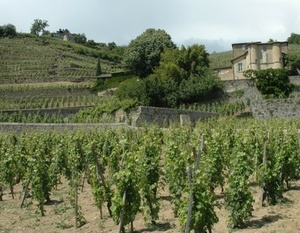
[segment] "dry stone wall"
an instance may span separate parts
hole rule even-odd
[[[183,110],[178,109],[164,108],[150,107],[140,106],[137,111],[137,112],[133,117],[132,122],[132,126],[136,127],[148,125],[155,124],[161,127],[168,127],[172,124],[189,123],[193,124],[200,120],[204,121],[212,117],[217,118],[219,114],[213,113],[203,112]]]
[[[251,106],[250,104],[252,114],[254,118],[260,118],[264,119],[271,118],[299,118],[300,116],[300,100],[299,98],[295,98],[293,99],[275,99],[269,100],[251,101]]]

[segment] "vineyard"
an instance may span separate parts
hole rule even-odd
[[[94,79],[97,61],[97,57],[100,56],[99,51],[84,46],[54,38],[48,37],[50,38],[26,38],[0,39],[0,68],[1,72],[0,77],[0,83],[25,83],[42,82],[65,81],[76,81],[84,79],[87,80]],[[116,72],[121,70],[120,65],[106,60],[101,60],[102,72]],[[79,51],[86,50],[87,56]]]
[[[45,232],[42,227],[50,227],[44,224],[48,216],[58,216],[56,222],[48,223],[53,228],[48,232],[57,232],[63,229],[72,231],[77,228],[93,232],[187,232],[191,230],[197,232],[229,232],[231,228],[243,232],[259,230],[254,228],[264,228],[264,219],[269,224],[279,221],[285,217],[273,211],[279,206],[291,205],[294,201],[289,193],[299,189],[298,182],[300,175],[299,120],[271,120],[267,121],[226,119],[200,123],[195,127],[183,127],[175,126],[165,130],[155,127],[136,129],[113,129],[102,131],[93,131],[4,134],[0,135],[0,154],[1,206],[1,218],[5,219],[7,224],[0,223],[0,231],[5,232],[17,232],[18,224],[22,224],[22,219],[15,218],[10,221],[4,217],[12,210],[24,212],[27,216],[23,221],[29,223],[34,223],[34,227],[25,224],[23,231],[30,232]],[[260,220],[252,221],[256,213],[267,208],[269,213]],[[95,210],[92,215],[85,209],[86,205]],[[93,223],[98,229],[88,228]],[[300,229],[296,223],[294,232]],[[271,232],[266,229],[258,232]],[[280,229],[272,232],[284,232]],[[223,222],[221,228],[218,222]]]
[[[180,106],[181,109],[218,113],[220,118],[190,126],[172,126],[166,130],[154,126],[142,128],[120,127],[64,131],[0,133],[0,232],[72,232],[76,229],[81,232],[140,232],[163,232],[172,233],[193,231],[197,233],[212,232],[288,232],[300,232],[300,225],[297,219],[300,213],[300,120],[274,120],[236,119],[249,111],[249,101],[234,101]],[[0,122],[39,123],[103,123],[116,121],[110,115],[120,109],[125,111],[136,108],[135,100],[120,100],[111,95],[100,97],[93,90],[98,50],[53,38],[0,39],[0,104]],[[106,83],[105,88],[111,88],[131,75],[120,72],[120,65],[101,58],[101,67],[104,72],[119,72],[120,76]],[[232,52],[210,54],[211,68],[230,66]],[[76,108],[82,109],[74,115],[51,114],[46,111]],[[300,46],[288,45],[291,52],[298,52]],[[35,114],[26,112],[26,110],[36,110]]]

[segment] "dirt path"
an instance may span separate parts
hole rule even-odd
[[[45,205],[46,213],[46,217],[41,217],[37,211],[37,203],[28,198],[25,203],[25,208],[19,208],[20,201],[19,198],[21,189],[21,185],[15,186],[16,198],[12,199],[10,194],[7,189],[4,192],[3,200],[0,204],[0,233],[18,233],[22,232],[31,233],[41,232],[45,233],[66,232],[100,232],[104,233],[117,232],[117,226],[109,216],[105,205],[103,208],[103,219],[100,219],[100,214],[94,202],[89,185],[87,183],[82,192],[79,193],[79,202],[81,206],[83,214],[88,223],[76,230],[75,231],[74,216],[74,211],[70,206],[68,199],[68,186],[64,180],[63,184],[59,185],[57,190],[52,191],[52,203]],[[283,202],[275,206],[260,207],[259,202],[259,191],[257,187],[254,187],[253,191],[255,199],[253,217],[248,221],[246,229],[241,229],[234,231],[237,233],[265,233],[300,232],[300,181],[292,182],[292,187],[289,191],[285,192]],[[165,232],[168,233],[175,233],[182,232],[179,225],[179,220],[174,218],[167,191],[160,191],[161,209],[159,216],[159,220],[156,226],[152,227],[146,225],[140,213],[134,223],[135,232],[144,233],[148,232],[157,233]],[[223,205],[224,200],[221,195],[218,201],[222,209],[216,209],[219,221],[214,227],[213,232],[218,233],[231,232],[227,227],[228,214]]]

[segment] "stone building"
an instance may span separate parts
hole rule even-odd
[[[256,42],[252,42],[250,43],[242,43],[232,44],[233,52],[233,57],[234,57],[231,61],[232,65],[233,79],[244,79],[243,72],[250,69],[255,70],[261,70],[271,68],[285,68],[285,56],[287,53],[288,42],[270,42],[266,43]]]

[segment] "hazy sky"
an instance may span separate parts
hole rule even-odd
[[[62,29],[67,29],[73,33],[85,33],[87,39],[92,39],[97,42],[114,42],[118,45],[125,45],[149,28],[164,29],[172,38],[173,42],[179,45],[190,45],[196,43],[205,45],[208,51],[222,51],[231,49],[231,43],[258,41],[267,42],[270,38],[280,41],[286,40],[292,32],[300,34],[300,0],[188,0],[63,0],[0,0],[0,25],[11,23],[16,26],[18,32],[29,32],[34,19],[47,20],[50,26],[46,29],[52,32]]]

